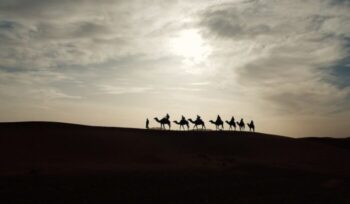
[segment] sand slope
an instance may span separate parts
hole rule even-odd
[[[138,171],[156,171],[165,170],[172,171],[205,170],[232,170],[243,165],[254,165],[272,168],[282,168],[329,174],[350,176],[350,149],[343,145],[335,145],[321,139],[296,139],[257,133],[225,131],[167,131],[121,128],[95,127],[70,124],[47,122],[24,122],[20,123],[0,123],[0,158],[1,164],[0,175],[33,174],[87,174],[103,172]]]

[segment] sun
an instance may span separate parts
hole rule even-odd
[[[180,56],[184,57],[187,62],[190,63],[197,64],[203,62],[207,57],[210,52],[210,49],[198,31],[199,30],[193,29],[186,29],[188,30],[183,30],[178,33],[171,41],[171,48],[173,53]]]

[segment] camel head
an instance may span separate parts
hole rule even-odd
[[[158,122],[160,122],[160,120],[156,117],[153,119],[156,120]]]
[[[228,124],[230,124],[230,122],[226,120],[225,122]]]
[[[212,120],[208,121],[214,124],[217,124]]]

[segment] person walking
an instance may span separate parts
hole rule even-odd
[[[149,119],[147,117],[146,122],[146,129],[149,129]]]

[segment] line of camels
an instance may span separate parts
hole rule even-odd
[[[185,128],[186,126],[188,131],[190,129],[189,122],[193,124],[194,124],[193,129],[199,130],[199,126],[202,130],[206,130],[206,127],[204,122],[198,114],[196,120],[192,120],[191,118],[187,119],[183,116],[182,117],[180,121],[174,120],[173,122],[178,125],[180,125],[180,130],[186,130]],[[236,130],[237,125],[238,126],[240,131],[245,130],[245,123],[243,119],[243,117],[239,122],[234,120],[236,119],[233,116],[230,121],[226,120],[225,122],[229,125],[229,130]],[[170,117],[168,113],[166,116],[161,119],[156,118],[155,116],[154,120],[161,124],[161,129],[166,129],[166,124],[168,127],[170,131],[171,126]],[[220,116],[218,114],[216,121],[210,120],[208,121],[216,126],[216,130],[224,130],[224,123]],[[249,131],[251,131],[255,132],[255,125],[253,121],[252,119],[251,122],[246,124],[249,128]],[[147,118],[146,123],[146,127],[148,130],[149,121]]]

